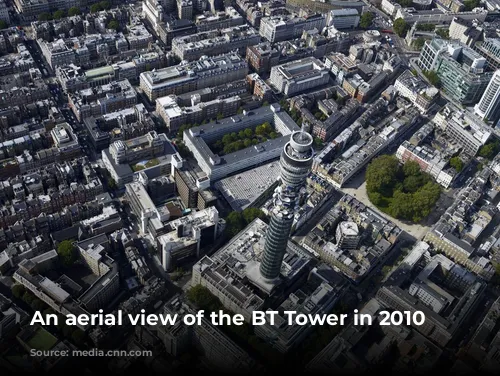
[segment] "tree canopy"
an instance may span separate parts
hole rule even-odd
[[[223,306],[219,299],[212,294],[207,288],[201,285],[195,285],[188,290],[186,294],[189,301],[194,304],[200,309],[205,310],[211,312],[217,311],[223,308]]]
[[[369,12],[366,12],[361,15],[359,25],[362,28],[368,28],[372,24],[374,17],[373,13]]]
[[[25,287],[23,285],[19,284],[14,284],[11,288],[11,289],[13,296],[19,299],[21,299],[26,291]]]
[[[240,212],[234,211],[230,213],[226,218],[226,234],[230,237],[232,237],[239,233],[245,227],[256,218],[265,219],[265,214],[259,208],[250,207]]]
[[[464,10],[466,11],[470,11],[479,6],[479,0],[464,0],[463,2],[464,6]]]
[[[433,24],[428,24],[422,23],[424,24],[417,24],[416,29],[419,31],[428,31],[428,32],[436,30],[435,29],[435,25]]]
[[[278,137],[278,134],[269,122],[265,122],[255,128],[255,132],[252,128],[247,128],[242,130],[237,133],[236,132],[225,134],[221,139],[217,140],[214,144],[210,145],[214,153],[221,155],[228,154],[266,141]]]
[[[432,71],[425,71],[423,72],[424,76],[428,79],[431,84],[436,87],[440,87],[440,79],[437,73],[436,72],[431,70]]]
[[[62,10],[57,10],[57,11],[53,13],[53,18],[57,20],[65,17],[66,15],[65,11],[61,9]]]
[[[395,156],[383,155],[373,160],[369,165],[366,173],[367,191],[370,201],[380,209],[395,218],[418,222],[428,216],[439,198],[441,192],[441,188],[438,184],[434,183],[429,175],[421,171],[420,167],[415,161],[407,161],[402,167]]]
[[[43,12],[39,14],[37,18],[39,22],[40,21],[48,21],[52,19],[52,15],[50,13],[46,12]]]
[[[120,25],[118,21],[115,19],[114,19],[110,21],[107,26],[109,30],[110,29],[115,30],[115,31],[119,29]]]
[[[68,10],[68,14],[70,17],[74,16],[82,14],[81,13],[81,12],[80,8],[76,7],[72,7]]]
[[[498,140],[494,140],[489,142],[481,147],[478,153],[479,156],[492,160],[498,153],[500,150],[500,144]]]
[[[419,50],[422,49],[425,43],[425,39],[421,37],[419,37],[413,42],[413,46],[417,49]]]
[[[449,29],[447,28],[437,28],[435,31],[435,33],[439,36],[444,39],[449,39]]]
[[[71,266],[77,259],[77,252],[71,240],[65,240],[60,243],[59,244],[57,248],[57,252],[62,262],[65,266]]]
[[[404,37],[408,29],[408,25],[406,21],[402,18],[398,18],[394,21],[393,25],[393,29],[396,34],[401,37]]]
[[[463,169],[463,163],[461,159],[457,156],[453,157],[452,157],[449,162],[451,167],[453,167],[457,172],[461,172]]]

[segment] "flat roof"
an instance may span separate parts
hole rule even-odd
[[[279,162],[275,161],[265,165],[257,167],[233,176],[225,178],[215,183],[215,187],[220,191],[229,203],[233,210],[237,211],[241,211],[248,207],[276,182],[280,174],[280,167]]]
[[[105,67],[101,67],[89,70],[85,72],[85,76],[88,78],[93,78],[107,74],[114,74],[114,68],[111,66],[103,66]]]

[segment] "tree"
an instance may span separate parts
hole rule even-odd
[[[30,306],[34,309],[32,310],[38,311],[42,311],[46,308],[46,304],[40,300],[39,299],[35,299],[31,302]]]
[[[464,10],[466,11],[470,11],[479,6],[479,0],[464,0],[463,2],[464,6]]]
[[[491,160],[497,155],[500,150],[500,144],[499,142],[495,140],[487,143],[480,148],[478,154],[480,156],[488,159]]]
[[[264,134],[265,132],[265,131],[262,125],[258,125],[260,126],[257,126],[255,130],[255,134],[260,136]]]
[[[245,137],[248,138],[252,138],[253,136],[253,130],[250,128],[246,128],[244,132],[245,133]]]
[[[110,2],[105,0],[106,1],[102,1],[99,3],[100,7],[104,10],[106,10],[110,9],[111,5],[111,3]]]
[[[245,222],[245,226],[252,222],[255,218],[265,219],[265,215],[263,211],[258,208],[253,207],[249,207],[249,208],[244,209],[242,214]]]
[[[43,12],[38,15],[38,21],[47,21],[51,20],[52,17],[50,13],[46,12]]]
[[[419,31],[428,31],[428,32],[436,30],[435,29],[435,25],[433,24],[418,24],[416,28]]]
[[[390,196],[395,180],[397,180],[399,165],[397,158],[387,155],[382,155],[371,162],[367,168],[366,175],[367,189],[368,193],[373,192],[378,192],[386,196]]]
[[[7,21],[6,23],[4,20],[0,20],[0,30],[5,29],[8,27]]]
[[[422,49],[425,43],[425,39],[421,37],[420,37],[416,39],[413,44],[414,47],[419,50]]]
[[[117,185],[114,179],[110,177],[107,181],[108,188],[111,190],[115,190],[117,187]]]
[[[50,314],[54,314],[54,310],[53,309],[49,307],[50,308],[45,308],[42,313],[43,313],[44,316],[46,316]]]
[[[233,237],[237,234],[244,228],[245,224],[244,218],[242,217],[241,213],[234,211],[230,213],[229,213],[227,217],[226,218],[226,230],[225,228],[226,233],[229,237]]]
[[[14,284],[11,288],[12,293],[15,298],[21,299],[26,291],[25,287],[23,285],[19,284]]]
[[[69,325],[68,325],[64,322],[62,326],[61,331],[64,337],[69,338],[70,338],[72,334],[74,331],[74,327]]]
[[[374,159],[368,166],[366,173],[367,191],[370,201],[381,210],[396,218],[417,222],[428,216],[435,205],[440,196],[441,188],[438,184],[434,183],[429,175],[423,172],[418,164],[412,161],[408,161],[401,167],[394,156],[385,155]]]
[[[424,71],[423,73],[424,75],[429,81],[433,86],[438,87],[440,86],[440,79],[438,75],[435,71]]]
[[[59,244],[57,248],[57,252],[62,262],[65,266],[71,266],[77,259],[77,252],[72,241],[70,240],[65,240],[60,243]]]
[[[457,172],[461,172],[463,169],[463,163],[461,159],[457,156],[453,157],[452,157],[449,162],[451,167],[453,167]]]
[[[81,346],[85,341],[86,336],[85,332],[78,328],[71,333],[71,338],[75,344]]]
[[[390,272],[392,270],[392,266],[389,266],[387,265],[383,267],[381,271],[382,273],[382,275],[387,276]]]
[[[409,161],[404,164],[403,169],[404,174],[406,177],[413,176],[420,176],[421,174],[421,170],[420,166],[417,162],[413,161]]]
[[[53,13],[53,18],[57,20],[65,17],[66,16],[65,11],[61,9],[62,10],[57,10],[57,11]]]
[[[107,26],[109,30],[110,29],[115,30],[115,31],[119,29],[120,25],[118,21],[115,19],[114,19],[110,21]]]
[[[220,310],[223,306],[219,299],[212,294],[207,288],[201,285],[196,285],[187,290],[186,296],[190,302],[196,305],[200,309],[206,310],[211,312]]]
[[[217,120],[222,120],[224,117],[222,113],[218,113],[216,117]]]
[[[411,0],[398,0],[397,3],[399,3],[402,7],[407,8],[405,7],[409,7],[411,6],[413,1]]]
[[[92,4],[90,8],[90,12],[92,13],[96,13],[102,10],[103,10],[101,5],[99,4],[101,3],[95,3],[97,4]]]
[[[22,297],[22,300],[28,304],[31,304],[36,298],[31,292],[26,290]]]
[[[449,39],[449,29],[447,28],[439,28],[435,30],[435,31],[437,35],[444,39]]]
[[[81,12],[80,8],[76,7],[71,7],[68,11],[68,16],[72,17],[78,15],[82,14],[81,13]]]
[[[404,37],[408,29],[408,25],[406,21],[402,18],[398,18],[394,21],[393,25],[393,29],[396,34],[401,37]]]
[[[363,13],[360,19],[359,26],[362,28],[367,28],[371,25],[374,18],[374,17],[373,13],[369,12],[364,12],[366,13]]]
[[[323,143],[322,139],[318,137],[314,137],[314,147],[317,149],[321,149],[323,147]]]

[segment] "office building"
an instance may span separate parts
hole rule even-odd
[[[273,297],[279,282],[285,287],[291,285],[306,276],[311,257],[304,249],[289,241],[286,250],[281,269],[280,280],[269,282],[262,277],[259,269],[262,261],[267,230],[269,226],[258,218],[253,221],[226,245],[211,256],[205,256],[193,266],[191,285],[201,284],[210,290],[214,295],[218,297],[225,308],[233,312],[242,314],[246,322],[252,322],[252,311],[264,310],[264,304],[266,297]]]
[[[486,280],[490,280],[495,273],[494,268],[488,254],[476,244],[481,235],[491,223],[496,207],[487,203],[481,205],[480,201],[484,194],[486,184],[483,177],[477,176],[464,188],[455,195],[455,200],[445,213],[425,236],[423,240],[430,244],[437,250],[442,251],[445,255]],[[461,213],[467,213],[466,217]]]
[[[327,67],[319,60],[313,57],[309,57],[304,59],[272,67],[271,72],[271,84],[282,93],[289,97],[300,93],[306,90],[313,89],[328,84],[330,78]]]
[[[153,178],[164,174],[172,174],[172,167],[180,168],[182,165],[182,159],[178,154],[174,147],[164,133],[158,135],[155,131],[151,131],[144,135],[133,139],[116,141],[110,145],[109,149],[102,150],[102,159],[106,168],[118,186],[122,187],[133,180],[133,175],[145,170],[150,170]]]
[[[224,11],[219,11],[215,13],[206,12],[203,14],[196,16],[195,22],[198,32],[202,32],[212,30],[219,30],[245,24],[245,19],[231,6],[226,6]]]
[[[452,21],[449,28],[449,38],[453,40],[457,40],[466,45],[472,47],[482,36],[483,32],[482,28],[477,27],[477,25],[473,21],[461,19],[460,17],[455,17]]]
[[[77,137],[74,133],[71,127],[68,123],[60,123],[53,128],[50,133],[54,142],[55,147],[57,147],[60,153],[60,159],[72,159],[79,156],[81,153],[81,147],[78,141]]]
[[[397,268],[382,288],[378,290],[376,298],[383,306],[390,309],[413,312],[420,309],[426,317],[423,325],[411,325],[423,335],[441,346],[445,346],[459,334],[462,327],[481,301],[481,297],[485,289],[485,283],[467,270],[441,254],[431,256],[428,243],[419,242]],[[418,273],[417,265],[424,265]]]
[[[419,67],[425,71],[435,71],[439,78],[443,89],[447,95],[457,102],[464,105],[477,103],[485,90],[493,74],[486,71],[486,59],[476,52],[460,42],[443,40],[438,38],[435,38],[430,41],[426,41],[423,48],[418,61]]]
[[[179,106],[176,95],[163,97],[156,99],[156,111],[164,121],[168,129],[172,132],[176,132],[183,124],[199,124],[209,119],[215,119],[219,116],[228,117],[236,114],[241,103],[241,99],[238,95],[220,99],[216,99],[205,102],[200,102],[200,95],[193,95],[191,106]]]
[[[318,14],[307,17],[275,16],[262,18],[260,23],[259,34],[271,43],[288,40],[300,37],[303,33],[305,31],[314,29],[321,30],[326,26],[326,19],[324,15]]]
[[[239,50],[244,51],[249,46],[255,45],[259,43],[261,39],[260,35],[251,27],[247,25],[243,25],[224,29],[206,31],[191,35],[181,37],[177,37],[172,40],[172,52],[181,60],[193,61],[205,56],[210,56],[222,54]]]
[[[178,169],[176,167],[174,174],[175,185],[180,198],[184,205],[189,208],[197,208],[201,210],[214,205],[216,201],[216,197],[207,189],[210,187],[210,180],[204,172],[198,169],[197,170],[184,168]]]
[[[179,65],[158,70],[144,72],[140,74],[140,86],[150,101],[154,101],[158,98],[173,94],[177,95],[234,81],[245,78],[248,73],[247,62],[234,53],[225,54],[213,57],[204,57],[194,62],[188,63],[182,61]]]
[[[223,333],[218,327],[213,325],[208,318],[202,318],[201,325],[186,325],[184,321],[184,315],[195,315],[196,313],[189,305],[184,302],[180,296],[175,296],[165,304],[162,314],[166,314],[172,316],[177,315],[178,319],[174,325],[162,325],[158,326],[158,336],[164,344],[166,352],[173,357],[179,357],[186,353],[191,354],[194,346],[197,352],[203,354],[204,361],[215,367],[219,372],[239,373],[243,374],[255,372],[258,368],[257,362],[250,357],[246,352]]]
[[[479,116],[483,120],[491,121],[495,124],[499,120],[500,116],[500,70],[497,70],[491,79],[478,104],[475,105],[474,110],[475,114]]]
[[[394,87],[398,94],[411,101],[422,113],[426,113],[429,108],[434,103],[438,96],[439,90],[432,86],[430,86],[420,77],[413,75],[412,71],[406,70],[395,80]]]
[[[256,167],[250,170],[242,172],[220,180],[214,184],[215,188],[221,193],[234,211],[242,211],[248,207],[260,207],[274,190],[279,182],[276,178],[280,172],[280,165],[275,161]]]
[[[151,24],[156,31],[159,25],[159,24],[163,22],[165,17],[165,12],[160,0],[146,0],[142,2],[142,12],[145,17]]]
[[[490,129],[478,118],[472,114],[453,105],[449,104],[443,108],[434,116],[433,121],[440,129],[444,131],[445,136],[460,146],[464,151],[470,155],[476,155],[479,150],[489,139],[492,133]]]
[[[486,58],[488,66],[493,70],[500,69],[500,40],[497,38],[484,38],[484,41],[476,43],[474,47],[476,51]]]
[[[339,223],[336,230],[335,235],[336,239],[336,243],[340,248],[349,249],[357,249],[360,239],[360,233],[358,227],[356,223],[351,221],[344,221]]]
[[[193,1],[191,0],[177,0],[178,19],[182,20],[191,20],[193,16]]]
[[[275,317],[275,321],[274,325],[267,324],[263,325],[255,326],[255,334],[271,345],[273,348],[282,353],[286,353],[300,345],[303,340],[315,329],[315,325],[299,325],[295,322],[289,326],[283,312],[287,311],[306,312],[312,315],[318,315],[328,314],[343,295],[348,283],[337,273],[325,264],[321,264],[312,269],[307,279],[303,285],[288,296],[277,309],[278,313]]]
[[[408,161],[413,161],[417,162],[421,169],[433,177],[438,184],[442,185],[445,189],[449,187],[455,176],[455,174],[452,169],[447,169],[448,161],[440,152],[425,145],[420,145],[416,146],[405,140],[399,147],[396,152],[396,156],[400,162],[405,163]]]
[[[219,213],[215,207],[210,207],[204,210],[196,211],[186,216],[176,219],[168,223],[164,234],[157,238],[158,248],[161,252],[161,259],[162,265],[165,271],[171,271],[177,266],[181,265],[182,262],[191,258],[199,259],[202,254],[203,248],[213,244],[217,237],[221,235],[223,229],[219,223]]]
[[[131,107],[137,104],[137,94],[134,88],[131,84],[128,79],[122,79],[120,80],[114,80],[106,84],[80,90],[68,95],[68,103],[75,116],[79,121],[83,121],[87,117],[103,115]]]
[[[291,134],[300,129],[287,113],[283,111],[277,103],[267,107],[263,107],[248,111],[244,111],[242,115],[237,115],[204,125],[192,128],[184,132],[183,140],[185,144],[193,154],[199,166],[213,182],[237,172],[271,160],[279,157]],[[226,134],[243,130],[249,128],[253,129],[266,122],[274,127],[277,133],[279,133],[278,137],[231,153],[220,156],[211,150],[210,145],[221,139]]]
[[[327,26],[334,26],[337,30],[350,29],[354,29],[358,27],[360,19],[360,15],[356,9],[350,8],[345,9],[335,9],[330,11],[327,15]]]
[[[300,192],[305,184],[305,180],[311,169],[313,154],[314,152],[312,146],[313,140],[311,135],[303,131],[292,133],[290,140],[285,146],[280,158],[281,176],[281,184],[277,187],[273,196],[275,197],[273,209],[271,211],[271,218],[269,228],[267,229],[262,262],[260,267],[260,271],[264,280],[273,281],[279,277],[281,268],[294,218],[300,198]]]
[[[421,24],[433,24],[435,25],[450,24],[455,17],[459,17],[465,20],[476,20],[480,22],[484,22],[488,14],[486,10],[482,9],[478,11],[455,12],[445,11],[444,12],[438,9],[423,11],[417,11],[410,9],[402,8],[401,6],[393,17],[394,19],[403,18],[409,25],[417,22]]]

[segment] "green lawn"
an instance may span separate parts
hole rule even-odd
[[[35,333],[33,337],[27,343],[31,348],[39,350],[49,350],[54,347],[57,342],[58,342],[57,338],[50,334],[49,332],[42,328],[39,328]]]
[[[134,165],[131,165],[132,170],[135,172],[139,171],[155,166],[159,164],[159,160],[156,158],[150,160],[144,164],[142,163],[138,163]]]
[[[149,168],[155,166],[159,164],[159,160],[156,158],[150,160],[145,164],[145,168]]]

